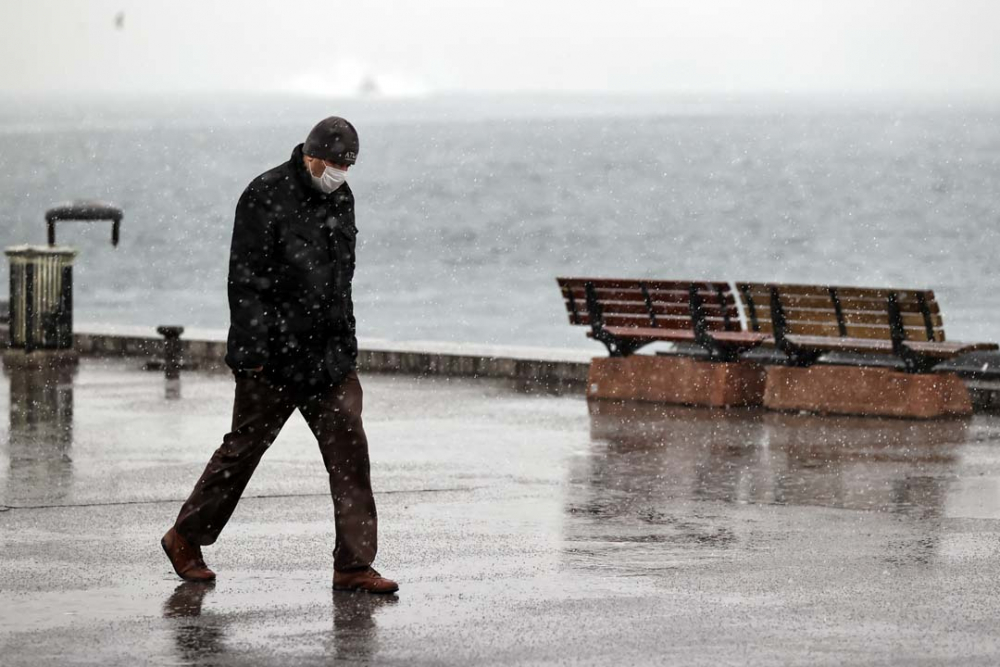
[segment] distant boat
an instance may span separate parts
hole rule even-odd
[[[371,76],[366,76],[358,86],[358,96],[367,97],[377,96],[381,94],[381,90],[376,79]]]

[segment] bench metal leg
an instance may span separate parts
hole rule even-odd
[[[931,358],[916,352],[906,346],[906,334],[901,310],[899,306],[899,298],[897,292],[892,292],[888,295],[887,308],[893,350],[894,354],[902,360],[905,372],[917,374],[931,372],[937,361]],[[929,332],[933,335],[933,329]]]
[[[736,361],[739,356],[739,351],[722,347],[718,343],[709,332],[704,307],[704,303],[696,283],[690,283],[689,288],[689,310],[695,342],[707,351],[711,361],[728,362]],[[720,296],[720,304],[724,311],[725,305]],[[724,319],[728,324],[728,314]]]
[[[786,336],[787,332],[787,323],[777,287],[771,286],[770,291],[771,319],[776,348],[785,355],[786,365],[798,367],[806,367],[815,364],[822,355],[821,351],[804,349],[788,340]]]
[[[593,338],[604,344],[612,357],[623,357],[631,355],[644,344],[621,339],[607,332],[604,327],[603,320],[603,314],[599,300],[596,294],[596,289],[592,282],[587,282],[585,286],[586,304],[591,325]]]
[[[602,328],[593,330],[593,338],[601,342],[606,346],[611,357],[625,357],[634,353],[645,344],[621,339],[607,332]]]

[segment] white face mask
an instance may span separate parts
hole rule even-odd
[[[318,177],[312,176],[312,180],[315,187],[322,192],[326,194],[331,193],[343,185],[346,181],[347,171],[334,168],[326,165],[322,176]]]

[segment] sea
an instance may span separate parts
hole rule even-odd
[[[235,203],[254,176],[286,160],[316,121],[330,114],[348,117],[359,129],[362,151],[348,178],[356,197],[359,248],[354,292],[360,337],[393,341],[442,341],[602,350],[581,328],[568,325],[556,276],[773,281],[929,288],[936,290],[950,340],[1000,340],[1000,101],[767,96],[450,95],[389,99],[205,96],[149,98],[0,98],[0,246],[45,243],[44,211],[55,203],[96,198],[124,208],[121,243],[114,249],[108,223],[59,223],[57,243],[79,249],[74,275],[76,328],[110,325],[151,328],[165,324],[224,331],[228,324],[226,270]]]

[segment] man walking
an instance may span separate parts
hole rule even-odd
[[[260,459],[293,412],[298,408],[316,437],[330,481],[336,527],[333,588],[391,594],[399,588],[396,583],[380,576],[371,566],[377,551],[377,514],[370,483],[368,446],[362,423],[362,389],[355,369],[357,353],[352,295],[356,232],[353,194],[346,182],[347,169],[356,162],[360,142],[354,126],[340,117],[330,117],[317,124],[287,162],[255,178],[245,190],[237,205],[230,257],[228,287],[231,321],[225,360],[237,379],[231,432],[225,435],[172,527],[160,541],[178,575],[187,580],[211,581],[216,575],[205,565],[200,546],[213,544],[233,512]]]

